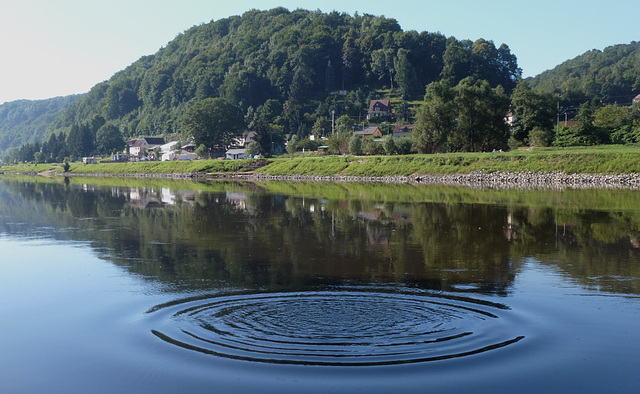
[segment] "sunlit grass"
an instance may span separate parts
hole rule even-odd
[[[418,154],[402,156],[331,156],[293,157],[287,156],[266,160],[201,160],[187,161],[85,164],[72,163],[70,173],[76,175],[84,174],[89,175],[104,174],[108,175],[165,174],[199,174],[253,172],[265,175],[350,176],[399,176],[422,175],[465,174],[478,171],[493,172],[561,172],[568,174],[617,174],[640,173],[640,148],[632,146],[601,146],[597,147],[553,149],[555,148],[518,150],[507,152],[427,154]],[[59,173],[63,171],[61,164],[21,164],[1,167],[3,172],[10,173]]]
[[[508,152],[474,153],[455,153],[424,155],[390,156],[330,156],[316,159],[300,158],[277,160],[258,171],[265,174],[276,175],[333,175],[356,176],[398,176],[421,175],[464,174],[478,171],[493,172],[563,172],[569,174],[581,173],[590,174],[619,174],[640,172],[640,147],[607,146],[586,148],[525,150]]]

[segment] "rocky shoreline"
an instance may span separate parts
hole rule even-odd
[[[467,174],[394,176],[374,177],[349,176],[333,175],[328,176],[288,175],[284,176],[255,174],[215,174],[209,177],[216,178],[258,180],[329,182],[369,182],[392,183],[432,184],[438,184],[454,186],[466,186],[474,188],[495,188],[499,189],[512,188],[552,189],[575,188],[609,188],[640,189],[640,174],[567,174],[560,172],[545,173],[539,172],[489,172],[480,171]]]
[[[517,189],[562,189],[567,188],[582,189],[591,188],[640,189],[640,173],[622,174],[566,174],[562,172],[493,172],[477,171],[467,174],[425,175],[397,176],[355,176],[333,175],[322,176],[310,175],[266,175],[252,172],[232,173],[205,173],[135,174],[82,174],[66,173],[46,174],[47,176],[100,177],[152,178],[193,180],[224,179],[231,180],[264,181],[268,180],[281,181],[312,182],[358,182],[391,183],[428,184],[438,184],[452,186],[465,186],[473,188]],[[45,175],[43,174],[29,173],[24,175]]]

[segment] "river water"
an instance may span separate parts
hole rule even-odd
[[[60,180],[2,177],[0,183],[0,391],[4,392],[271,392],[275,393],[354,392],[637,392],[640,386],[637,369],[640,347],[640,193],[632,190],[503,190],[384,184],[181,182],[153,180],[87,179]]]

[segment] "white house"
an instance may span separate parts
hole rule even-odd
[[[196,154],[191,152],[183,151],[174,151],[170,152],[164,153],[162,155],[162,161],[182,161],[195,160],[196,158]]]
[[[160,147],[161,153],[161,161],[188,160],[195,160],[196,156],[195,153],[186,151],[181,149],[176,149],[178,146],[178,141],[175,141],[165,144]]]
[[[234,160],[243,159],[246,157],[246,149],[242,148],[233,148],[228,150],[227,150],[225,155],[226,159]]]
[[[161,146],[165,144],[164,138],[156,138],[146,137],[144,138],[138,138],[130,140],[126,143],[128,144],[130,157],[135,160],[141,159],[147,152],[152,151],[157,147]]]

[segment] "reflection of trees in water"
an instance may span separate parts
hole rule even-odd
[[[235,187],[226,192],[177,191],[163,188],[96,187],[47,183],[4,181],[0,186],[0,231],[11,233],[86,241],[106,258],[138,274],[176,286],[199,289],[221,286],[256,287],[274,289],[299,289],[308,285],[353,282],[395,282],[435,289],[478,291],[505,294],[514,279],[521,261],[530,256],[555,265],[587,286],[598,286],[615,291],[640,293],[638,280],[614,280],[620,277],[639,278],[638,233],[640,218],[637,211],[593,211],[537,205],[451,202],[400,203],[381,196],[379,200],[291,196],[267,193],[264,189]]]
[[[640,234],[640,218],[637,211],[596,211],[576,209],[572,212],[561,211],[548,207],[540,208],[521,207],[512,209],[509,216],[512,230],[512,255],[514,259],[534,255],[545,264],[552,264],[560,268],[566,275],[579,279],[584,286],[605,291],[625,293],[640,293],[640,251],[638,241]]]
[[[414,204],[414,231],[413,235],[424,251],[424,263],[427,269],[437,274],[444,284],[469,283],[477,285],[481,290],[504,293],[514,280],[514,270],[511,264],[508,241],[503,234],[507,209],[502,206],[467,204]]]

